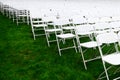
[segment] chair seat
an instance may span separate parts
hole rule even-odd
[[[32,26],[37,27],[44,27],[48,25],[45,24],[38,24],[40,25],[37,24]]]
[[[54,25],[54,23],[46,23],[49,25]]]
[[[69,33],[67,34],[61,34],[56,36],[59,38],[65,39],[70,38],[74,38],[76,36],[73,34]]]
[[[120,53],[112,53],[112,54],[104,56],[103,55],[103,59],[104,61],[113,65],[120,65]]]
[[[62,29],[49,29],[44,31],[49,32],[53,32],[58,31],[62,31]]]
[[[44,21],[33,21],[33,23],[44,23]]]
[[[73,26],[68,26],[66,27],[62,27],[62,29],[68,30],[72,30],[76,28]]]
[[[93,33],[93,31],[89,31],[91,32],[79,32],[76,34],[81,35],[88,35]]]
[[[97,47],[98,45],[96,41],[92,41],[88,42],[82,43],[80,45],[84,47],[89,48]],[[101,45],[100,43],[99,45]]]

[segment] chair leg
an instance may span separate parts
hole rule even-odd
[[[75,40],[73,38],[73,43],[75,48],[76,54],[77,52],[77,46],[76,48]]]
[[[87,70],[87,66],[85,60],[83,52],[79,42],[78,41],[79,46],[78,44],[79,48],[78,46],[79,51],[81,54],[83,61],[85,69]]]
[[[102,60],[103,64],[103,65],[105,72],[107,80],[109,80],[108,74],[107,71],[105,64],[104,60],[103,62]]]
[[[13,17],[13,23],[15,20],[15,15],[13,13],[12,19]]]
[[[34,40],[36,40],[34,29],[32,27],[32,31]]]
[[[78,45],[78,49],[81,54],[84,66],[87,71],[87,68],[85,60],[82,49],[80,45],[79,38],[75,38],[77,39],[77,45],[78,43],[77,47]]]
[[[8,16],[10,20],[11,18],[11,11],[9,11]]]
[[[50,46],[50,45],[48,37],[49,37],[48,34],[48,32],[47,34],[45,30],[45,32],[47,43],[49,48]]]
[[[25,22],[25,17],[22,17],[21,22],[22,20],[24,24],[26,21]]]
[[[59,42],[59,40],[56,36],[57,43],[59,54],[61,57],[61,52]]]
[[[119,51],[117,46],[114,42],[115,48],[117,53],[119,53]]]
[[[29,26],[29,16],[27,16],[27,23]]]
[[[62,39],[62,43],[65,44],[66,43],[65,40],[66,39]]]
[[[36,40],[35,35],[34,33],[33,38],[34,36],[34,40]]]
[[[18,18],[20,17],[16,17],[17,26],[19,22],[18,23]]]

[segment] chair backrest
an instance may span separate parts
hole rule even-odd
[[[60,25],[61,26],[66,25],[71,23],[68,18],[58,18],[60,19],[56,19],[54,22],[55,25]]]
[[[96,23],[100,22],[100,19],[97,17],[91,17],[89,18],[88,19],[88,23]]]
[[[101,17],[100,20],[100,22],[108,22],[112,21],[112,18],[110,17]]]
[[[17,15],[26,15],[26,16],[30,15],[30,14],[29,10],[18,10],[17,13]]]
[[[8,9],[9,7],[9,5],[3,5],[4,10],[5,9]]]
[[[110,23],[101,22],[103,23],[95,23],[94,28],[96,30],[100,30],[111,29],[110,25],[108,24]]]
[[[56,16],[45,16],[47,17],[42,17],[42,20],[46,22],[52,22],[56,20]]]
[[[118,21],[109,23],[111,28],[119,28],[120,26],[120,22],[116,22]]]
[[[112,21],[120,21],[120,16],[113,16],[112,19]]]
[[[108,32],[110,33],[105,33],[97,35],[96,40],[99,42],[97,43],[107,44],[119,42],[118,35],[117,34],[113,32]]]
[[[45,24],[44,20],[43,22],[41,18],[30,18],[31,26],[34,27],[34,26],[39,25],[39,26],[44,24]],[[42,27],[43,26],[41,26],[41,27]]]
[[[116,52],[120,52],[118,51],[118,47],[116,43],[117,42],[119,42],[118,35],[116,33],[112,32],[108,33],[105,33],[97,35],[96,40],[97,40],[99,51],[102,58],[103,56],[103,55],[108,54],[108,50],[107,53],[105,53],[103,54],[102,47],[98,44],[109,44],[114,43],[114,45]]]
[[[90,35],[93,30],[94,30],[93,25],[85,24],[87,25],[79,25],[75,27],[75,30],[76,34],[80,34],[78,35],[82,34],[80,35],[85,34],[86,35],[90,33]]]
[[[87,23],[87,22],[86,18],[79,16],[81,15],[75,15],[77,16],[73,16],[72,21],[73,19],[73,24],[80,24]]]

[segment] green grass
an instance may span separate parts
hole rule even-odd
[[[99,74],[103,71],[103,67],[101,61],[99,60],[87,63],[88,69],[89,70],[85,70],[83,64],[82,59],[80,53],[75,53],[75,51],[73,50],[67,50],[62,52],[62,56],[61,57],[59,56],[57,47],[56,43],[51,44],[51,47],[48,47],[47,45],[45,36],[38,37],[37,40],[33,40],[31,29],[31,27],[25,24],[21,24],[18,26],[9,19],[6,17],[0,14],[0,80],[96,80]],[[92,53],[91,51],[90,55]]]

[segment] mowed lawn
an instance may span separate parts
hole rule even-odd
[[[88,70],[85,70],[84,67],[80,53],[76,53],[74,50],[74,49],[63,51],[62,52],[62,56],[60,57],[58,53],[57,43],[52,43],[50,48],[49,46],[48,48],[45,36],[37,37],[36,41],[35,39],[34,41],[33,38],[31,30],[31,26],[29,25],[24,24],[20,24],[18,27],[15,22],[13,24],[12,20],[9,19],[1,14],[0,15],[0,80],[96,80],[101,72],[104,70],[102,64],[101,60],[94,61],[87,63]],[[91,51],[88,56],[91,55],[92,55],[93,52]]]

